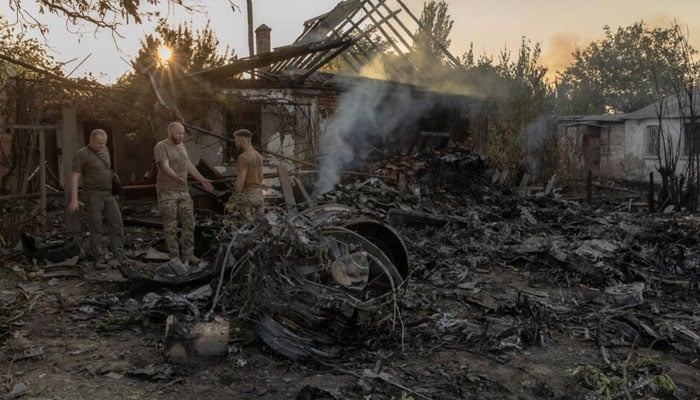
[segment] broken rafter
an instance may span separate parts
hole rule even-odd
[[[348,48],[353,44],[357,43],[357,41],[368,35],[373,29],[363,32],[359,25],[361,22],[368,17],[366,15],[362,17],[354,24],[352,20],[360,10],[358,6],[353,12],[346,17],[343,23],[330,29],[334,37],[341,39],[353,40],[343,51]],[[330,61],[333,57],[321,62],[314,70],[316,70]],[[359,31],[361,34],[356,38],[351,37],[351,33],[355,30]],[[341,28],[348,24],[351,24],[351,29],[343,32]],[[376,50],[376,46],[373,42],[372,44]]]
[[[225,79],[246,71],[268,66],[276,62],[298,56],[317,52],[321,52],[346,45],[348,41],[338,40],[328,40],[326,41],[302,45],[297,44],[276,49],[272,52],[241,59],[224,66],[188,74],[186,76],[192,78],[200,78],[206,80]]]
[[[346,49],[356,40],[350,37],[350,31],[343,33],[339,28],[351,21],[360,9],[358,4],[354,10],[350,11],[343,21],[329,22],[327,20],[331,15],[338,15],[336,9],[340,8],[340,3],[334,10],[319,17],[310,24],[308,20],[304,25],[309,24],[304,34],[297,39],[296,43],[302,44],[308,42],[317,37],[327,37],[330,33],[336,40],[347,40],[351,43],[344,48]],[[304,62],[308,55],[294,58],[274,66],[270,71],[279,72],[289,68],[304,69],[306,64],[307,65],[316,59],[312,57],[308,62]],[[317,65],[313,70],[316,70],[332,59],[332,57],[326,61]],[[322,29],[327,32],[323,34],[317,32],[311,33],[312,31]],[[321,53],[320,57],[325,57],[328,51]],[[325,26],[321,27],[324,22]]]
[[[371,20],[374,25],[373,25],[376,29],[380,31],[385,38],[398,54],[403,54],[404,52],[396,43],[382,26],[382,24],[388,20],[391,16],[386,17],[379,20],[376,19],[372,13],[377,12],[378,15],[378,6],[368,1],[364,1],[362,6],[368,16]],[[368,11],[367,4],[369,4],[371,8]],[[385,2],[380,0],[380,4],[381,3]]]
[[[435,40],[431,37],[438,46],[442,51],[447,58],[453,63],[453,67],[457,67],[462,68],[462,65],[442,44]],[[420,21],[410,10],[405,4],[402,0],[397,0],[400,5],[405,9],[407,13],[419,26],[421,25]],[[415,36],[410,34],[410,32],[406,29],[414,40],[415,42]]]
[[[344,25],[347,21],[355,16],[361,7],[360,1],[354,0],[339,3],[329,12],[316,17],[305,22],[304,24],[306,28],[304,33],[294,42],[301,44],[315,42],[327,38],[330,33],[335,33],[339,26]]]
[[[386,24],[407,49],[411,47],[410,45],[398,31],[389,21],[390,19],[394,19],[402,26],[403,26],[398,16],[401,10],[392,11],[386,4],[386,0],[380,0],[376,8],[376,11],[379,16],[382,17],[382,21]],[[388,12],[388,16],[385,17],[377,7],[382,6]],[[372,2],[368,0],[369,4],[373,4]]]
[[[323,58],[320,62],[316,63],[313,67],[309,69],[301,76],[295,80],[297,83],[301,83],[305,81],[309,76],[315,72],[324,65],[325,65],[332,60],[349,48],[350,44],[346,45],[348,46],[343,46],[332,53]]]

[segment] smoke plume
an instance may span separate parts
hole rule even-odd
[[[340,97],[336,108],[336,112],[327,122],[320,144],[322,154],[319,173],[315,188],[316,195],[332,190],[339,181],[343,171],[362,161],[367,151],[380,142],[385,134],[391,134],[393,140],[399,140],[402,135],[415,132],[416,123],[432,106],[433,100],[428,96],[416,93],[408,87],[384,81],[374,80],[367,80],[354,86]]]
[[[339,181],[343,171],[363,160],[364,153],[388,137],[397,144],[404,137],[418,133],[418,121],[429,113],[437,104],[454,103],[454,98],[447,94],[456,94],[474,99],[483,98],[483,91],[478,86],[482,79],[469,79],[464,76],[464,71],[448,68],[429,57],[416,53],[410,54],[413,65],[401,64],[401,60],[383,55],[376,57],[366,64],[360,74],[362,78],[355,80],[338,99],[335,114],[320,128],[323,133],[320,142],[321,155],[320,170],[314,191],[316,195],[332,190]],[[450,104],[447,106],[456,108],[459,104]]]

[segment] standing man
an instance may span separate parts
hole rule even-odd
[[[70,177],[70,201],[67,207],[67,212],[75,212],[79,210],[78,193],[78,185],[81,175],[88,219],[88,226],[89,236],[87,254],[94,262],[96,267],[104,267],[105,258],[102,247],[103,219],[106,223],[111,241],[113,255],[117,261],[123,264],[128,261],[124,252],[124,242],[122,217],[116,198],[111,192],[112,183],[110,165],[110,155],[106,145],[109,136],[103,129],[95,129],[91,132],[88,145],[81,148],[76,152],[72,162],[72,171]]]
[[[241,153],[237,160],[237,174],[233,189],[234,193],[226,207],[229,212],[237,206],[242,219],[247,222],[252,222],[261,217],[263,212],[264,200],[262,191],[263,171],[263,159],[260,153],[253,148],[252,143],[252,133],[246,129],[241,129],[234,132],[234,144]]]
[[[194,228],[195,224],[193,203],[188,190],[187,178],[188,172],[199,181],[207,191],[212,192],[214,188],[211,182],[202,176],[196,168],[190,161],[185,147],[182,141],[186,130],[180,122],[170,122],[167,129],[167,138],[157,143],[154,149],[154,159],[158,168],[156,188],[159,207],[163,221],[166,245],[171,259],[180,258],[185,262],[196,265],[200,261],[194,254]],[[177,237],[177,229],[178,219],[181,225],[181,238],[182,256],[180,254]]]

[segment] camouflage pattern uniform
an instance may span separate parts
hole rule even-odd
[[[181,258],[186,259],[194,255],[194,229],[195,225],[193,201],[190,196],[187,185],[177,181],[163,172],[159,168],[156,187],[158,202],[164,228],[165,241],[170,258]],[[182,143],[176,145],[166,139],[157,143],[154,149],[154,158],[157,164],[161,161],[166,160],[174,172],[187,181],[187,164],[189,160],[187,152]],[[177,237],[177,231],[178,219],[180,223],[182,255],[179,248]]]
[[[261,188],[252,188],[254,189],[243,191],[241,194],[241,200],[239,204],[241,216],[246,222],[252,222],[260,218],[263,214],[264,198],[263,193]]]
[[[258,219],[263,215],[264,200],[264,196],[261,188],[253,188],[239,193],[233,194],[225,206],[226,213],[228,214],[237,209],[239,211],[241,219],[246,222],[253,222]]]
[[[262,189],[263,173],[263,159],[258,151],[251,149],[240,154],[237,161],[239,166],[244,165],[247,167],[247,172],[241,193],[234,193],[226,204],[225,209],[227,215],[237,209],[243,222],[253,222],[258,219],[263,215],[264,197]],[[228,215],[224,221],[224,225],[230,228],[234,225]]]
[[[180,256],[177,235],[177,225],[179,219],[181,226],[181,247],[183,250],[183,258],[193,254],[194,246],[194,233],[195,223],[193,202],[188,191],[166,191],[158,193],[158,203],[164,227],[165,240],[168,251],[171,258],[176,258]]]

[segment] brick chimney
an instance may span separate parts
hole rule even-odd
[[[271,52],[271,28],[264,24],[255,29],[256,39],[256,43],[257,55]]]

